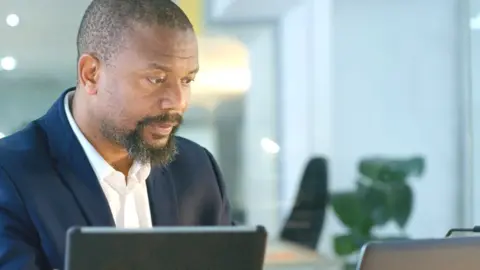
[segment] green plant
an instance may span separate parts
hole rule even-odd
[[[383,226],[388,222],[393,220],[402,231],[405,228],[411,213],[413,205],[413,192],[407,181],[412,176],[418,177],[422,175],[424,170],[425,164],[424,159],[420,157],[416,157],[408,159],[370,158],[361,160],[358,166],[359,177],[356,182],[356,189],[352,191],[340,192],[331,195],[331,201],[334,211],[341,222],[349,229],[348,233],[334,237],[334,248],[337,255],[345,256],[357,253],[365,243],[375,240],[385,240],[403,238],[405,236],[395,237],[380,237],[373,234],[372,230],[376,227]]]

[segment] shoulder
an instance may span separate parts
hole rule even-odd
[[[186,224],[222,224],[226,225],[231,223],[230,218],[229,205],[224,183],[218,166],[213,156],[208,150],[196,143],[184,138],[177,137],[177,145],[178,153],[175,159],[166,169],[166,173],[175,187],[176,196],[179,203],[178,207],[180,218]]]
[[[183,137],[177,136],[175,137],[177,146],[178,154],[180,158],[185,157],[195,156],[196,157],[202,157],[206,158],[208,157],[204,155],[210,154],[210,152],[202,146],[195,142],[185,138]]]
[[[187,166],[189,169],[193,169],[197,168],[199,169],[210,168],[214,165],[215,161],[212,154],[205,148],[197,143],[185,138],[176,135],[175,140],[176,138],[177,150],[178,152],[174,162],[171,164],[174,168],[179,166],[183,167]]]
[[[218,166],[212,154],[206,149],[200,145],[188,139],[176,136],[176,140],[178,153],[173,162],[168,166],[168,170],[176,177],[188,182],[193,180],[197,183],[205,182],[218,183],[222,177]]]
[[[47,160],[48,152],[48,141],[45,134],[40,126],[34,122],[32,122],[25,128],[7,137],[0,139],[0,166],[7,170],[18,171],[18,170],[22,171],[26,169],[44,162]]]

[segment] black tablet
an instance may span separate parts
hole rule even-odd
[[[147,270],[157,269],[169,270],[261,270],[263,266],[266,244],[267,233],[264,227],[240,227],[236,226],[222,227],[157,227],[149,229],[124,229],[96,227],[83,227],[70,229],[67,234],[65,270]]]
[[[480,258],[479,254],[480,248],[480,238],[476,237],[454,237],[456,238],[426,239],[396,241],[374,242],[367,244],[362,248],[361,254],[361,258],[357,270],[462,270],[475,270],[479,269],[480,263]]]

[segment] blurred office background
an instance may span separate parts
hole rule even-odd
[[[246,224],[264,224],[272,236],[280,234],[293,206],[308,160],[317,157],[325,158],[328,172],[326,181],[330,193],[354,188],[358,162],[365,157],[379,156],[404,158],[419,155],[425,159],[425,171],[411,183],[414,195],[413,211],[403,233],[415,238],[442,237],[450,227],[480,225],[480,145],[477,141],[480,135],[480,71],[480,0],[178,0],[196,26],[200,39],[201,71],[194,85],[191,106],[180,134],[201,144],[213,152],[222,168],[236,219]],[[5,0],[0,2],[0,132],[7,135],[44,113],[63,90],[74,85],[76,78],[76,55],[75,42],[78,25],[89,0],[64,1],[58,0]],[[333,254],[332,237],[347,230],[328,205],[317,249],[324,254]],[[399,229],[391,221],[379,230],[386,233],[397,233]]]

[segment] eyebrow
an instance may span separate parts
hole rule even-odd
[[[168,72],[172,72],[172,69],[166,66],[158,64],[159,63],[150,63],[147,68],[160,70]],[[198,73],[199,69],[198,65],[194,70],[192,70],[187,74],[193,74]]]

